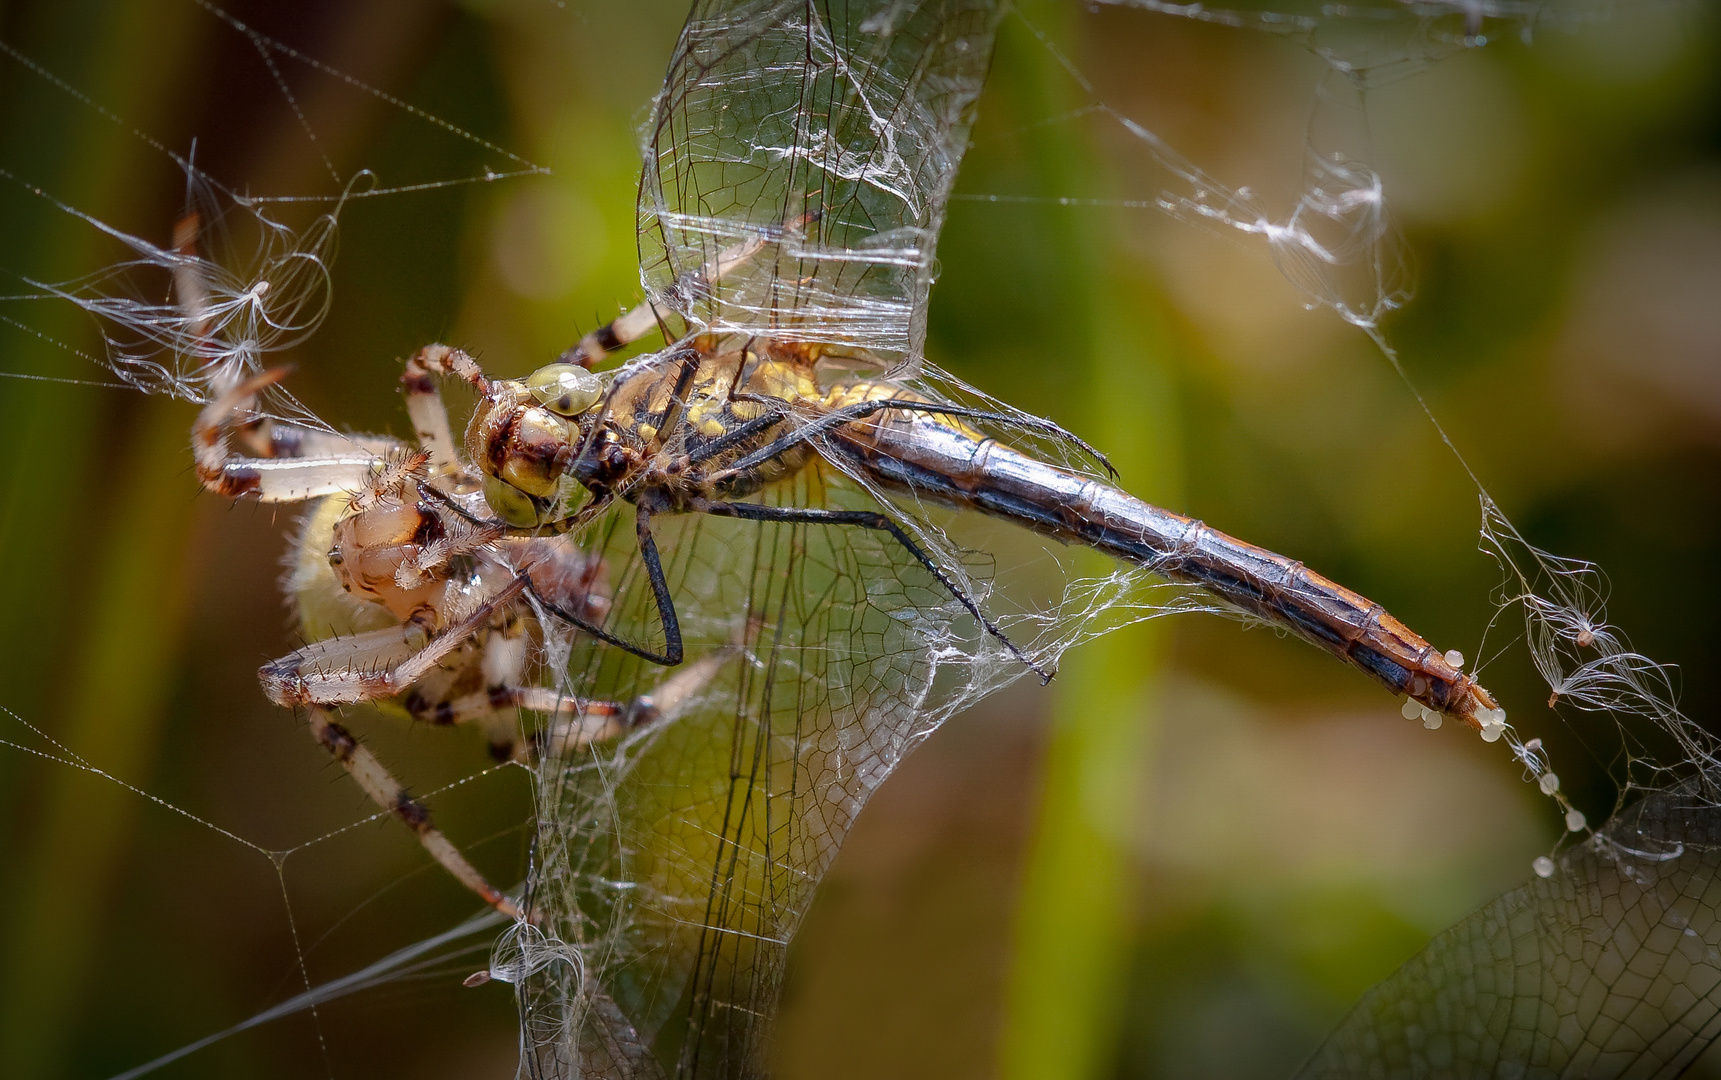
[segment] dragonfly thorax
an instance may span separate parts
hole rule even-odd
[[[806,346],[755,339],[738,349],[702,339],[621,369],[607,382],[571,364],[552,364],[522,381],[490,381],[467,432],[467,450],[485,477],[484,496],[494,512],[511,525],[528,528],[550,525],[564,513],[570,495],[584,491],[598,498],[647,499],[655,510],[688,510],[710,501],[742,498],[802,470],[816,452],[808,441],[783,438],[793,428],[834,408],[874,398],[903,396],[900,388],[888,383],[848,384],[826,391],[817,378],[818,351]]]

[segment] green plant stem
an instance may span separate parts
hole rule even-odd
[[[1067,655],[1057,679],[1054,715],[1017,912],[1000,1053],[1000,1073],[1011,1080],[1075,1080],[1109,1074],[1114,1061],[1132,942],[1133,871],[1132,837],[1144,825],[1165,635],[1156,620],[1117,629]],[[1176,412],[1168,372],[1171,333],[1152,285],[1126,279],[1122,260],[1107,255],[1100,219],[1067,212],[1059,230],[1068,326],[1080,328],[1064,355],[1086,359],[1083,431],[1114,460],[1124,487],[1143,497],[1176,504],[1180,481]],[[1036,170],[1049,194],[1093,191],[1097,155],[1074,125],[1041,125],[1033,137]],[[1008,27],[998,62],[1030,71],[1039,116],[1069,115],[1075,103],[1067,80],[1053,58],[1019,26]],[[1073,20],[1060,9],[1034,7],[1027,15],[1061,47]],[[1081,569],[1103,575],[1118,569],[1109,560],[1089,555]]]
[[[113,392],[14,382],[6,388],[5,434],[13,484],[0,510],[0,548],[15,576],[4,600],[11,632],[5,701],[91,764],[132,783],[147,784],[156,755],[184,615],[190,481],[186,474],[187,410],[161,402],[131,402],[130,424],[116,424]],[[33,826],[8,857],[14,868],[0,944],[0,1070],[9,1076],[48,1077],[67,1073],[75,1024],[101,955],[103,914],[142,799],[112,783],[65,766],[19,792],[13,809]],[[59,26],[43,40],[75,40],[66,25],[88,27],[77,54],[35,56],[142,129],[153,126],[182,78],[197,16],[195,7],[126,0],[39,7],[30,19]],[[36,173],[28,179],[99,219],[120,220],[159,194],[137,181],[136,157],[151,152],[81,104],[37,82],[10,104],[5,140],[24,145]],[[10,229],[11,259],[51,278],[84,274],[112,254],[87,226],[44,209],[33,224]],[[9,350],[6,369],[101,379],[103,372],[38,340]],[[90,351],[87,322],[43,311],[46,331]]]

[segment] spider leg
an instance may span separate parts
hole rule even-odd
[[[613,738],[652,719],[631,704],[584,698],[546,688],[506,684],[442,701],[431,701],[409,695],[403,705],[415,719],[443,727],[484,720],[493,758],[499,761],[531,762],[542,743],[555,746],[555,756]],[[508,713],[517,708],[550,715],[550,724],[546,731],[521,740]]]
[[[332,714],[325,706],[313,705],[309,710],[312,737],[338,761],[378,806],[396,816],[413,831],[426,851],[463,885],[506,916],[523,920],[525,916],[513,901],[490,885],[482,875],[432,823],[428,810],[410,795],[368,748],[334,719]]]
[[[263,666],[258,675],[269,698],[286,708],[304,705],[341,705],[381,699],[403,693],[489,622],[499,608],[520,595],[527,586],[527,578],[519,575],[462,618],[426,641],[424,629],[410,622],[360,634],[314,642]]]
[[[728,660],[741,651],[739,643],[732,643],[684,665],[658,683],[650,693],[639,696],[625,706],[603,703],[618,711],[606,728],[595,733],[580,720],[572,723],[553,723],[534,749],[539,753],[556,757],[580,750],[594,742],[613,738],[631,730],[678,718],[694,695],[706,688]],[[535,687],[534,693],[547,696],[556,695],[555,691]],[[525,708],[543,710],[541,705],[526,704]]]
[[[458,471],[460,467],[450,423],[437,383],[437,378],[456,378],[466,382],[482,393],[488,383],[477,363],[464,351],[441,344],[432,344],[424,347],[406,361],[401,380],[407,410],[413,422],[418,444],[430,454],[431,475],[444,475]]]
[[[379,457],[404,450],[404,446],[399,440],[384,436],[324,431],[295,424],[266,420],[256,435],[249,437],[243,430],[239,433],[242,447],[253,456],[276,459],[285,459],[350,456],[367,453]]]
[[[380,455],[400,447],[396,440],[375,436],[347,435],[276,421],[268,417],[251,417],[240,423],[227,422],[226,434],[251,456],[266,458],[300,458],[337,457],[364,451]],[[199,258],[197,242],[201,227],[201,214],[194,209],[186,212],[174,225],[172,237],[174,256],[171,272],[175,300],[194,337],[202,342],[216,335],[217,323],[204,262]],[[211,383],[219,399],[239,380],[236,371],[225,371]]]
[[[522,685],[529,644],[517,619],[502,627],[493,626],[484,646],[482,669],[487,689],[443,700],[428,699],[415,690],[404,695],[400,703],[415,719],[441,726],[479,721],[484,727],[493,759],[529,763],[537,744],[546,741],[574,749],[623,733],[630,725],[650,719],[637,701],[632,707],[611,702],[583,698],[538,687]],[[522,740],[514,710],[522,708],[550,715],[550,728]]]
[[[406,706],[415,717],[443,726],[498,716],[506,710],[521,709],[548,715],[546,727],[521,742],[499,724],[491,728],[491,750],[495,758],[528,764],[540,757],[561,758],[656,723],[677,719],[691,697],[706,687],[736,649],[732,645],[685,664],[659,683],[656,688],[625,703],[577,697],[546,687],[506,685],[443,702],[406,701]]]
[[[525,577],[517,577],[462,619],[425,643],[422,629],[409,623],[348,637],[315,642],[263,667],[258,674],[266,692],[278,705],[309,707],[312,737],[339,762],[379,807],[395,815],[415,833],[428,853],[463,884],[489,904],[513,918],[523,917],[517,906],[489,883],[433,825],[428,809],[412,798],[379,760],[359,740],[334,720],[329,706],[383,699],[403,692],[490,621],[499,607],[519,596],[524,587]]]
[[[381,457],[361,443],[330,434],[290,426],[280,433],[280,449],[305,456],[246,457],[236,454],[231,447],[233,431],[256,394],[286,375],[286,368],[276,368],[240,383],[203,408],[192,428],[195,473],[206,488],[229,498],[250,494],[265,502],[291,502],[360,489]],[[272,451],[278,440],[273,432],[268,439]]]

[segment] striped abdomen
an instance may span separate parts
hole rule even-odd
[[[1487,691],[1445,659],[1443,654],[1372,601],[1282,556],[1225,535],[1193,519],[1152,506],[1108,484],[1049,465],[937,417],[897,415],[879,422],[857,422],[836,430],[826,449],[888,486],[1014,521],[1063,542],[1087,545],[1176,581],[1198,585],[1230,606],[1288,630],[1362,670],[1394,692],[1407,695],[1436,712],[1453,715],[1478,728],[1504,717]]]

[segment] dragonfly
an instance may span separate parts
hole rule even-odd
[[[1050,552],[1074,545],[1112,555],[1127,572],[1176,582],[1206,605],[1272,624],[1316,645],[1426,712],[1498,733],[1505,712],[1471,674],[1374,603],[1294,561],[1128,495],[1095,448],[1053,424],[1001,404],[941,373],[923,357],[936,242],[991,55],[1002,5],[985,0],[699,0],[682,31],[648,127],[637,212],[645,301],[523,379],[498,378],[455,349],[426,350],[428,375],[472,387],[478,397],[463,449],[482,476],[483,504],[444,498],[442,510],[496,536],[561,540],[603,568],[609,585],[601,611],[577,610],[518,578],[546,633],[543,646],[569,700],[629,702],[650,694],[667,668],[704,663],[700,700],[676,715],[537,759],[537,829],[521,918],[500,944],[491,974],[517,985],[528,1061],[538,1076],[762,1076],[789,943],[820,879],[869,796],[911,749],[956,710],[1023,671],[1050,678],[1058,656],[1105,600],[1069,593],[1056,611],[1015,606],[975,523],[1002,520],[1044,539]],[[610,356],[657,330],[667,346],[617,363]]]

